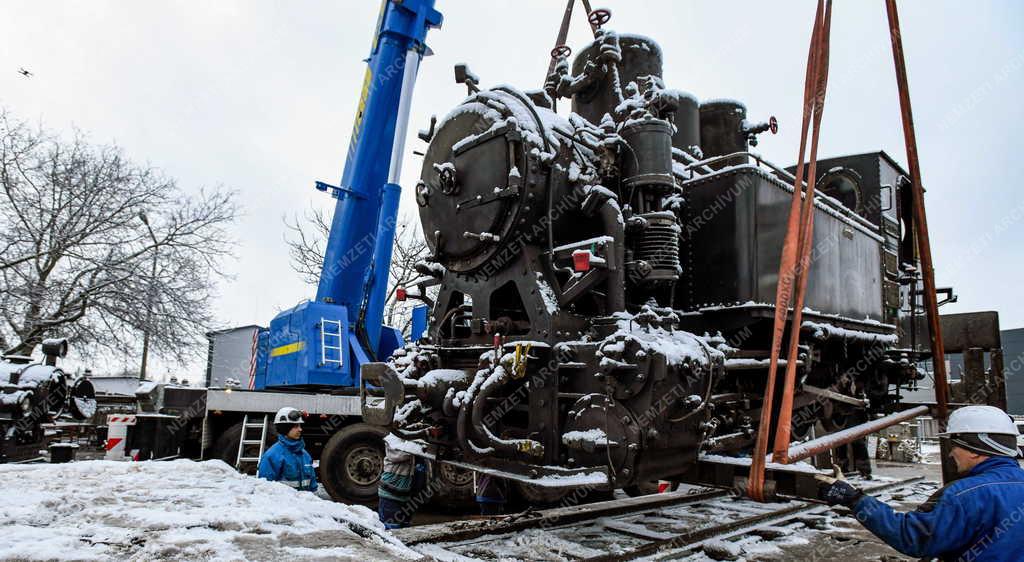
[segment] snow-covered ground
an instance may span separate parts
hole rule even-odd
[[[223,462],[178,460],[167,462],[136,462],[90,461],[53,465],[0,465],[0,560],[294,560],[323,559],[364,561],[413,559],[421,557],[386,532],[371,509],[329,502],[307,492],[297,492],[284,485],[239,474]]]
[[[423,558],[382,528],[374,512],[364,507],[332,503],[313,494],[240,474],[220,461],[198,462],[180,460],[168,462],[128,462],[88,461],[57,465],[0,465],[0,560],[357,560],[361,562]],[[699,561],[736,557],[741,560],[785,560],[800,559],[873,560],[892,551],[873,538],[841,510],[826,510],[785,528],[767,527],[763,530],[715,542],[696,552],[669,552],[654,558]],[[515,532],[491,545],[416,545],[417,551],[440,560],[569,560],[629,548],[630,536],[611,537],[600,519],[592,527],[541,528]],[[680,532],[675,523],[689,529],[737,517],[745,501],[726,498],[720,514],[713,502],[701,511],[689,505],[629,516],[639,525],[641,519],[667,532]],[[920,483],[898,494],[882,494],[882,499],[911,510],[937,488],[933,483]],[[873,482],[853,481],[868,488],[890,479],[882,477]],[[904,465],[913,474],[924,465]],[[764,508],[751,502],[751,511]]]

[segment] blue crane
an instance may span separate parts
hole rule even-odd
[[[337,200],[316,297],[277,315],[260,337],[255,382],[255,389],[293,387],[313,389],[326,386],[356,387],[360,364],[384,358],[404,343],[399,330],[382,325],[400,194],[399,179],[413,88],[421,58],[430,52],[424,42],[428,29],[441,26],[442,16],[434,7],[434,0],[383,0],[363,84],[343,173],[339,186],[316,181],[316,189],[331,193]]]
[[[319,462],[318,479],[332,499],[351,503],[375,500],[384,456],[384,430],[361,419],[358,390],[362,364],[383,360],[404,343],[400,331],[382,324],[400,194],[399,177],[414,84],[421,59],[430,52],[424,42],[428,29],[440,26],[443,16],[434,9],[434,0],[382,0],[342,177],[337,186],[317,181],[315,187],[337,199],[316,297],[275,316],[268,327],[246,326],[206,334],[210,339],[207,372],[208,389],[202,392],[203,417],[194,416],[192,407],[179,416],[160,413],[126,431],[126,439],[143,459],[179,455],[221,460],[243,471],[254,471],[267,446],[278,438],[271,419],[280,406],[290,406],[305,412],[307,449]],[[180,389],[161,389],[159,396],[185,395]],[[239,390],[230,382],[237,377],[249,383]],[[222,389],[210,383],[218,378],[224,382]],[[417,317],[423,323],[423,309]]]

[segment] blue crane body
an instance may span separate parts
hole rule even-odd
[[[316,297],[277,315],[259,338],[253,389],[282,388],[357,387],[360,364],[386,357],[404,343],[400,331],[382,324],[400,194],[399,178],[412,92],[420,59],[429,52],[424,42],[428,29],[441,26],[442,15],[434,9],[434,0],[383,0],[364,79],[340,186],[317,182],[315,187],[337,198]]]

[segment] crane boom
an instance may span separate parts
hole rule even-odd
[[[338,199],[324,255],[324,261],[315,301],[304,302],[272,319],[267,344],[269,351],[265,378],[256,387],[353,386],[358,383],[359,364],[385,356],[403,343],[400,332],[382,325],[400,192],[401,153],[405,140],[412,92],[421,57],[430,53],[424,42],[428,29],[441,26],[442,16],[434,7],[434,0],[383,0],[369,57],[340,186],[317,182],[316,189],[329,192]]]

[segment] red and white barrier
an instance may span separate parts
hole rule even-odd
[[[247,387],[250,391],[255,389],[255,379],[258,351],[259,329],[254,329],[252,338],[250,362],[248,374],[248,382]]]
[[[105,445],[105,460],[131,460],[130,457],[125,456],[125,441],[127,436],[128,426],[136,424],[136,415],[110,414],[107,418],[108,433]]]

